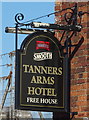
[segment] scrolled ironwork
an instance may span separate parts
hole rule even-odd
[[[22,13],[18,13],[15,15],[15,19],[16,23],[21,24],[19,21],[22,21],[24,19],[24,15]]]
[[[65,22],[66,20],[67,24],[71,24],[71,23],[73,19],[73,12],[68,12],[64,14]]]

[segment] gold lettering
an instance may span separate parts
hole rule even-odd
[[[43,76],[43,84],[47,84],[47,81],[45,76]]]
[[[36,87],[38,88],[32,87],[28,87],[28,95],[37,95],[50,96],[57,96],[57,94],[55,94],[55,89],[53,88],[44,88]]]
[[[48,67],[48,74],[52,74],[52,67]]]
[[[29,73],[35,73],[33,69],[33,66],[31,64],[29,67]]]
[[[42,91],[38,86],[36,89],[35,87],[35,94],[37,95],[41,95]]]
[[[28,72],[27,68],[30,66],[28,65],[23,64],[24,70],[24,72]]]
[[[34,95],[35,93],[34,89],[36,88],[33,87],[28,87],[28,95]]]
[[[53,67],[53,74],[57,75],[57,67]]]
[[[47,74],[47,67],[45,65],[45,69],[43,66],[40,66],[41,70],[41,74],[45,74],[43,73]]]
[[[52,96],[52,88],[48,88],[47,91],[47,96]]]
[[[48,88],[47,91],[47,96],[57,96],[57,94],[55,94],[55,89],[53,88]]]
[[[45,96],[46,94],[46,88],[40,88],[44,90],[41,92],[43,92],[42,95]]]
[[[47,78],[48,84],[52,84],[53,86],[54,82],[54,77],[49,77]]]
[[[31,82],[32,83],[36,83],[36,79],[35,76],[33,76]]]
[[[57,96],[57,94],[55,94],[55,89],[52,89],[52,96]]]
[[[49,84],[53,85],[55,81],[54,82],[54,77],[47,77],[47,78],[44,76],[33,76],[31,82],[31,83],[40,84]]]
[[[53,85],[55,81],[54,82],[54,77],[51,77],[50,81],[51,79],[51,84]]]
[[[34,65],[34,69],[35,73],[40,73],[40,67],[38,66],[39,67],[35,66]]]
[[[62,67],[59,67],[58,70],[58,75],[62,75]]]
[[[41,76],[37,76],[37,82],[38,84],[42,84],[42,80],[41,82],[42,78]]]
[[[57,67],[41,66],[38,66],[34,65],[36,66],[31,65],[27,65],[23,64],[25,74],[26,73],[34,73],[45,74],[49,74],[53,75],[51,74],[56,75],[62,75],[62,67],[57,68]],[[44,81],[45,81],[45,80],[44,79]]]

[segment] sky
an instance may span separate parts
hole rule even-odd
[[[13,2],[14,1],[12,0],[12,2],[7,2],[3,1],[5,2],[0,2],[0,16],[1,14],[0,24],[1,28],[0,26],[0,55],[3,54],[9,53],[13,51],[15,51],[15,34],[11,33],[5,33],[5,28],[8,27],[15,27],[16,23],[15,19],[15,15],[18,13],[22,13],[24,16],[24,20],[20,22],[24,22],[35,18],[49,14],[54,12],[54,8],[55,2],[45,2],[47,1],[39,2],[41,1],[37,2],[24,2],[26,1],[18,2]],[[55,22],[54,15],[51,15],[53,16],[43,18],[36,21],[35,22],[53,23]],[[27,36],[25,33],[25,35],[19,34],[18,37],[18,49],[19,49],[22,42]],[[2,60],[2,62],[0,58],[0,65],[2,64],[6,64],[6,60]],[[3,76],[4,74],[2,70],[2,73],[0,68],[0,76]],[[6,71],[5,74],[7,73],[6,69],[3,71]]]
[[[28,21],[28,20],[39,17],[40,16],[41,16],[54,12],[54,2],[2,2],[2,53],[13,51],[15,46],[15,34],[11,33],[5,33],[5,27],[15,27],[15,15],[18,13],[22,13],[24,16],[24,20],[22,22]],[[52,23],[54,23],[54,17],[52,14],[52,16],[37,20],[36,22]],[[27,35],[23,36],[25,35],[19,35],[18,43],[18,47],[19,47],[22,41],[26,36]]]
[[[5,33],[5,28],[8,27],[15,27],[16,23],[15,19],[15,15],[18,13],[22,13],[24,16],[24,20],[20,22],[24,22],[38,17],[46,15],[50,13],[54,12],[54,8],[55,2],[39,2],[41,1],[37,2],[28,2],[22,1],[24,2],[0,2],[1,8],[0,6],[1,11],[1,15],[2,21],[0,23],[2,27],[0,32],[1,36],[0,34],[0,54],[5,54],[10,52],[15,51],[15,34],[11,33]],[[43,18],[35,21],[36,22],[53,23],[54,23],[55,19],[54,21],[54,15],[51,15],[53,16]],[[19,49],[22,42],[28,35],[24,34],[26,35],[19,34],[18,37],[18,49]],[[0,62],[0,66],[2,64],[6,64],[6,60],[3,60],[1,64]],[[0,77],[1,76],[4,76],[4,74],[2,71],[2,75],[0,73]],[[7,74],[7,72],[6,68],[4,71],[6,71],[5,74]]]
[[[24,1],[18,0],[19,1],[15,0],[16,1],[12,0],[1,0],[0,3],[0,18],[1,16],[0,23],[0,27],[1,25],[0,30],[0,55],[3,54],[8,53],[15,50],[15,34],[11,33],[5,33],[5,28],[8,27],[15,27],[16,22],[15,21],[15,15],[18,13],[22,13],[24,16],[24,20],[21,22],[24,22],[35,18],[49,14],[54,12],[54,0],[51,0],[47,1],[49,0],[42,1],[38,0],[40,1],[34,0],[31,1],[27,0]],[[54,15],[52,15],[52,16],[40,19],[34,22],[54,23],[55,22]],[[22,42],[25,38],[28,35],[24,35],[20,34],[19,36],[18,34],[18,49],[19,49]],[[2,68],[2,75],[0,74],[0,76],[3,76],[7,74],[7,69],[4,69],[4,73],[3,70]],[[2,62],[0,59],[0,65],[2,64],[6,64],[7,60],[8,59],[4,59]],[[35,116],[35,118],[38,113],[36,111]],[[43,115],[45,116],[45,112]],[[0,72],[1,73],[1,69]],[[2,89],[1,87],[0,89]],[[51,115],[50,113],[49,115]]]

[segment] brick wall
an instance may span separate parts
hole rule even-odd
[[[73,44],[79,43],[78,42],[82,35],[84,37],[84,41],[83,43],[71,61],[71,94],[70,92],[71,96],[71,112],[78,112],[78,115],[74,117],[77,119],[78,118],[87,118],[85,117],[89,118],[89,15],[85,14],[82,17],[81,23],[83,27],[81,33],[80,31],[77,35],[73,36],[72,41]],[[57,11],[65,8],[74,6],[75,3],[73,2],[60,2],[56,1],[55,4],[55,11]],[[78,11],[89,12],[89,2],[78,2]],[[57,13],[55,15],[55,22],[58,24],[66,24],[66,23],[63,18],[63,16],[65,12],[65,11],[59,14],[60,13]],[[56,31],[55,35],[59,40],[61,36],[63,31]],[[78,22],[80,21],[78,18]],[[70,12],[69,10],[66,11]],[[73,51],[73,48],[72,49]]]

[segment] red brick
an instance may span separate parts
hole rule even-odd
[[[81,7],[78,6],[78,11],[83,11],[83,12],[87,11],[87,4]]]
[[[59,5],[55,6],[55,11],[57,11],[61,10]]]
[[[77,84],[82,84],[87,82],[87,79],[83,79],[85,78],[76,80],[77,82]]]
[[[86,116],[86,113],[84,112],[79,112],[78,115],[78,117],[82,117]]]
[[[87,106],[87,101],[78,101],[77,100],[76,105],[81,106]]]
[[[76,96],[72,97],[71,98],[71,104],[70,102],[71,106],[72,107],[76,107],[76,102],[78,99],[78,97]]]
[[[87,78],[87,73],[80,73],[79,76],[79,78]]]
[[[82,68],[78,68],[76,69],[76,73],[85,72],[85,68],[83,66]],[[84,62],[86,60],[82,59],[79,59],[80,62]]]
[[[87,107],[81,107],[81,111],[85,112],[83,111],[89,111],[89,106],[85,106]]]
[[[71,107],[71,112],[80,112],[80,111],[79,107]]]
[[[84,88],[84,90],[75,91],[71,91],[71,96],[74,96],[85,95],[87,94],[87,92]]]
[[[82,84],[87,82],[87,77],[85,80],[84,78],[82,79],[77,78],[77,79],[72,80],[71,78],[71,85],[73,85]]]
[[[89,29],[89,15],[86,14],[82,16],[82,18],[81,23],[83,27],[81,31],[82,32],[80,32],[76,34],[77,36],[74,35],[71,40],[72,44],[77,44],[83,35],[84,39],[84,41],[76,53],[71,61],[71,92],[70,90],[71,98],[71,111],[77,111],[79,112],[77,116],[76,117],[76,118],[80,118],[84,117],[89,116],[89,33],[88,35]],[[78,5],[78,11],[89,12],[89,2],[79,2]],[[70,3],[64,2],[60,5],[61,7],[59,9],[61,8],[64,9],[68,7],[72,7],[76,4],[74,3]],[[60,17],[61,22],[60,23],[66,24],[66,21],[65,23],[64,18],[62,18],[66,11],[67,12],[71,12],[68,10],[61,13],[61,19]],[[58,33],[57,34],[58,39],[60,39],[62,32]],[[65,39],[66,36],[65,36],[63,41],[62,44],[62,46]],[[72,47],[71,52],[75,49],[73,48]],[[58,7],[54,8],[57,10],[58,10]],[[78,17],[78,22],[80,21]],[[69,36],[71,34],[70,32]]]
[[[78,2],[78,6],[81,6],[82,7],[88,4],[89,3],[83,2]]]
[[[80,95],[82,96],[78,96],[78,101],[87,101],[87,95]]]

